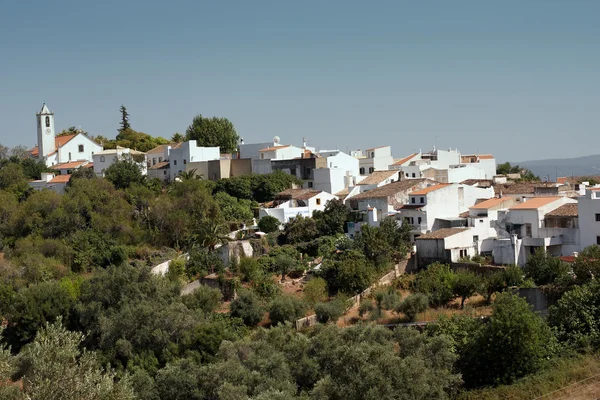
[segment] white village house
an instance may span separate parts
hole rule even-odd
[[[323,211],[327,203],[337,197],[326,192],[309,189],[288,189],[278,193],[270,206],[266,207],[262,207],[259,211],[259,218],[269,215],[278,219],[282,224],[287,223],[290,219],[300,215],[304,217],[312,217],[313,212],[317,210]]]

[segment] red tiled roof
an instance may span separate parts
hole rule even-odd
[[[68,169],[76,168],[82,166],[82,165],[87,163],[87,161],[70,161],[72,162],[68,162],[51,166],[50,168],[55,170]]]
[[[65,175],[59,175],[55,177],[47,183],[68,183],[71,177],[70,173]]]
[[[410,155],[401,159],[393,164],[394,165],[401,165],[409,161],[413,158],[418,155],[418,153],[414,153]]]
[[[490,154],[485,154],[481,155],[478,155],[479,159],[494,159],[494,156]]]
[[[535,197],[527,200],[522,203],[517,205],[510,208],[510,210],[517,210],[536,209],[561,199],[563,197]]]
[[[546,214],[547,217],[578,217],[578,204],[576,203],[568,203],[570,204],[565,204]]]
[[[515,199],[512,197],[505,197],[501,198],[492,198],[481,202],[474,205],[469,208],[473,209],[489,209],[493,207],[497,206],[505,202],[511,202]]]
[[[382,171],[375,171],[369,175],[364,179],[357,185],[369,185],[378,184],[393,176],[398,174],[398,170],[384,170]]]
[[[63,146],[77,135],[78,134],[75,134],[71,135],[67,135],[55,137],[55,146],[57,149]],[[36,157],[39,155],[39,151],[38,146],[36,146],[30,150],[29,149],[29,153],[33,156]],[[50,155],[54,153],[49,154]]]

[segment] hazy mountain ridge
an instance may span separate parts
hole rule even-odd
[[[550,181],[555,181],[556,177],[569,176],[589,176],[600,175],[600,154],[573,158],[556,159],[534,160],[510,163],[517,164],[523,167],[530,169],[534,174],[539,176],[542,180],[546,180],[550,176]]]

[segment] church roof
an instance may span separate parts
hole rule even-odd
[[[46,104],[44,103],[41,110],[40,111],[39,115],[52,114],[51,112],[48,108]]]
[[[55,137],[55,148],[57,149],[63,146],[76,136],[78,135],[76,134],[72,134],[74,135],[67,135]],[[29,150],[29,152],[33,157],[37,157],[39,154],[39,149],[36,145],[33,149]]]

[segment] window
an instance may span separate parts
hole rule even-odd
[[[473,238],[473,242],[477,242],[479,241],[479,237],[478,235],[474,235]]]
[[[370,174],[374,172],[374,167],[370,167],[369,170],[369,172]]]
[[[411,203],[414,203],[412,204],[416,203],[416,198],[414,197],[411,198]]]
[[[46,116],[45,119],[45,125],[48,129],[50,126],[50,120],[49,116]]]
[[[410,217],[410,220],[411,224],[415,225],[414,224],[414,217]]]
[[[177,165],[177,160],[173,160],[174,165]]]
[[[316,204],[319,205],[321,205],[321,199],[319,198],[316,199]]]
[[[416,177],[415,173],[412,173],[412,177],[415,178]]]
[[[600,236],[597,236],[597,245],[600,245]]]
[[[168,174],[167,173],[166,169],[164,172],[164,175]]]
[[[307,184],[308,188],[313,188],[313,182],[308,182]]]
[[[371,158],[374,158],[375,157],[375,153],[373,152],[371,152]]]
[[[526,231],[526,237],[532,237],[532,229],[531,224],[527,224],[525,225]]]
[[[420,203],[423,204],[424,204],[424,197],[420,197]]]
[[[84,152],[84,145],[78,145],[78,151],[81,152],[79,153]]]
[[[418,217],[418,224],[421,224],[422,220],[422,217]]]
[[[296,170],[295,168],[291,168],[290,170],[290,174],[294,176],[296,176]]]
[[[359,174],[362,175],[366,174],[365,173],[365,168],[360,168],[359,170]]]
[[[596,222],[600,222],[600,213],[596,213],[595,216],[595,218]]]
[[[100,162],[105,162],[105,157],[103,156],[100,157]]]
[[[152,165],[156,165],[157,160],[158,159],[154,158],[152,160]]]
[[[71,151],[70,153],[69,151],[68,156],[69,162],[72,158]]]
[[[261,157],[259,158],[264,159],[264,153],[261,153]]]
[[[409,173],[405,173],[405,176],[408,177],[409,177]]]
[[[161,157],[159,157],[158,160],[159,163],[163,162],[163,158]]]
[[[185,165],[187,164],[186,159],[183,160],[183,161],[184,166]]]

